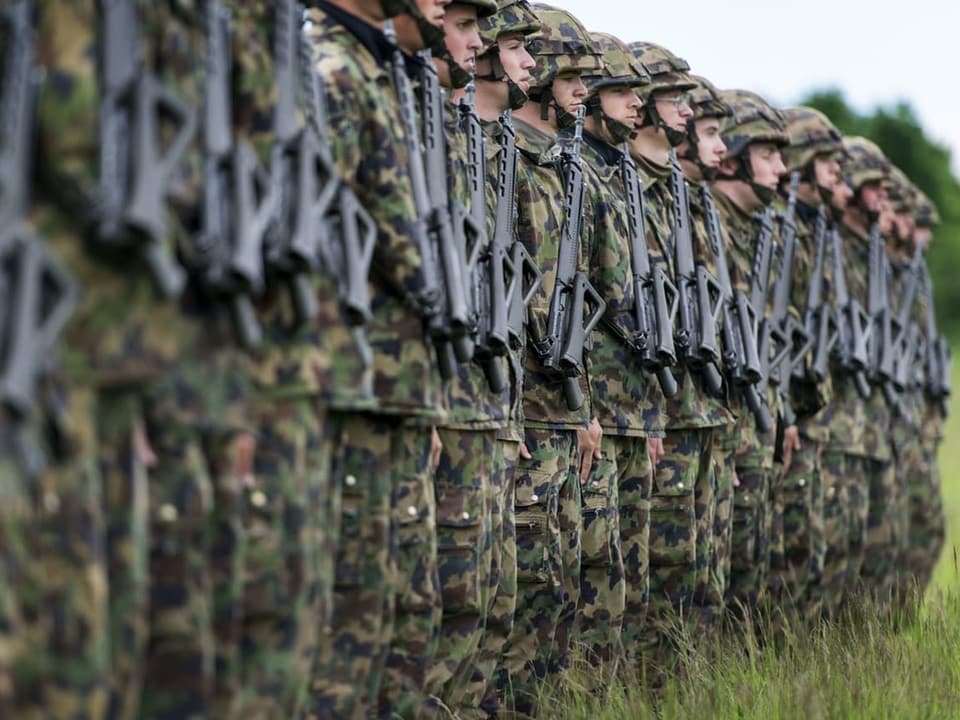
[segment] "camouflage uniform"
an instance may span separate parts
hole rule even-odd
[[[335,455],[333,476],[343,483],[340,540],[337,552],[329,655],[318,658],[307,708],[311,716],[363,716],[377,699],[387,659],[399,677],[424,668],[435,636],[421,637],[389,654],[395,613],[406,641],[418,619],[433,616],[440,611],[436,563],[436,510],[429,455],[430,424],[440,418],[439,380],[418,313],[420,256],[412,237],[416,211],[409,189],[408,161],[399,109],[386,67],[393,49],[377,29],[332,6],[325,4],[308,12],[308,34],[316,68],[327,89],[329,129],[338,171],[377,224],[378,232],[370,290],[373,315],[367,333],[374,352],[373,379],[375,410],[363,412],[354,404],[338,413],[339,452]],[[424,552],[409,552],[418,543]]]
[[[588,381],[584,374],[577,381],[586,401],[579,410],[570,411],[564,402],[560,376],[544,367],[539,358],[537,340],[543,337],[555,280],[558,243],[564,217],[564,186],[558,170],[556,138],[516,119],[517,146],[520,153],[516,192],[518,236],[543,274],[541,289],[529,306],[530,336],[525,357],[523,398],[524,442],[532,458],[518,460],[515,493],[518,592],[512,632],[504,649],[503,668],[499,681],[509,706],[522,714],[534,714],[539,685],[546,676],[568,662],[569,636],[579,599],[581,506],[576,429],[586,428],[591,416]],[[531,53],[538,62],[531,84],[531,102],[551,103],[550,85],[558,69],[569,68],[587,72],[598,70],[601,64],[582,25],[566,12],[542,5],[534,6],[543,28],[531,40]],[[578,270],[585,271],[590,244],[581,240]]]
[[[505,645],[511,634],[517,599],[517,553],[515,515],[515,482],[523,433],[523,366],[525,350],[525,336],[521,336],[520,347],[510,346],[507,357],[509,383],[504,392],[505,426],[498,431],[496,456],[502,457],[502,472],[490,475],[488,500],[491,523],[490,542],[491,564],[485,623],[478,656],[469,681],[451,698],[461,718],[496,716],[501,706],[496,677]],[[504,74],[499,63],[498,37],[507,33],[520,33],[527,37],[540,29],[540,22],[524,0],[500,0],[498,13],[480,21],[480,30],[491,65],[491,77],[476,77],[478,95],[484,93],[487,83],[500,83]],[[498,206],[500,175],[502,124],[481,120],[486,140],[488,232],[492,233],[497,213],[503,211]],[[520,105],[527,99],[522,91],[508,100],[514,108]],[[514,211],[513,201],[511,197],[507,210]]]
[[[852,513],[864,519],[862,562],[857,563],[855,551],[851,550],[847,576],[848,590],[853,591],[861,585],[882,600],[889,598],[894,572],[896,546],[895,471],[889,435],[891,412],[878,386],[864,404],[865,422],[861,460],[863,471],[859,481],[851,479],[848,495]],[[888,175],[889,163],[876,146],[861,138],[844,138],[844,147],[847,155],[842,168],[851,187],[857,190],[866,182],[880,182]],[[869,287],[868,269],[869,244],[866,231],[845,225],[841,229],[845,260],[847,264],[847,284],[851,296],[860,298],[865,310]],[[851,523],[851,546],[856,542]]]
[[[676,373],[679,388],[675,396],[663,398],[664,456],[654,469],[651,502],[649,553],[650,571],[650,606],[644,641],[658,658],[669,647],[671,630],[678,618],[709,619],[706,597],[713,547],[713,536],[716,506],[716,478],[713,447],[714,428],[721,427],[732,419],[721,400],[711,397],[704,387],[701,375],[683,362]],[[673,234],[678,210],[675,206],[670,182],[673,166],[660,164],[649,158],[641,157],[639,163],[645,177],[648,242],[656,250],[651,252],[651,261],[663,265],[668,276],[676,277],[676,246]],[[646,123],[655,124],[661,122],[655,112],[657,92],[687,91],[697,86],[689,74],[687,63],[660,46],[643,42],[630,45],[637,59],[651,76],[652,84],[644,88]],[[691,235],[691,241],[702,240],[693,248],[695,261],[704,261],[703,232]],[[672,146],[686,137],[671,137],[671,132],[663,131]]]
[[[730,581],[727,591],[727,602],[736,609],[741,606],[747,611],[755,607],[765,587],[770,558],[772,515],[771,501],[776,494],[778,486],[774,464],[775,431],[761,432],[756,426],[755,418],[741,398],[737,397],[734,402],[734,411],[738,416],[738,433],[740,442],[736,452],[735,465],[740,484],[735,490],[734,501]],[[752,141],[768,141],[782,146],[787,144],[786,129],[781,115],[753,93],[738,91],[722,91],[721,98],[733,109],[734,115],[722,125],[723,138],[728,150],[727,157],[738,157]],[[728,237],[728,259],[733,285],[749,293],[756,235],[758,230],[755,219],[736,206],[721,190],[715,193],[717,208]],[[778,397],[773,387],[767,387],[766,402],[775,417],[778,409]]]
[[[590,96],[587,107],[593,121],[592,132],[585,132],[582,150],[586,194],[592,210],[581,218],[586,232],[592,237],[589,259],[592,283],[606,303],[605,317],[592,334],[588,366],[593,410],[603,430],[600,461],[595,461],[588,481],[583,487],[583,523],[580,600],[575,628],[576,640],[585,645],[587,662],[604,668],[596,677],[600,684],[610,679],[622,651],[620,638],[625,608],[627,588],[621,541],[620,485],[628,479],[632,490],[641,472],[648,471],[646,433],[659,414],[651,401],[650,380],[637,359],[636,329],[631,315],[634,307],[629,222],[622,165],[624,152],[610,143],[622,143],[631,129],[604,114],[599,94],[608,88],[636,88],[649,81],[624,43],[608,35],[593,32],[590,37],[603,54],[604,72],[589,78]],[[623,509],[632,522],[638,511],[633,503]],[[639,562],[636,553],[629,561]]]

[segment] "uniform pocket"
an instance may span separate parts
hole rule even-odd
[[[582,512],[583,526],[581,538],[581,546],[582,564],[590,566],[607,566],[612,564],[615,538],[614,534],[619,532],[619,523],[614,522],[614,515],[617,510],[613,505],[611,495],[612,483],[616,483],[616,463],[611,459],[604,457],[595,463],[588,483],[581,488],[582,496]]]
[[[650,511],[650,562],[652,566],[693,565],[696,559],[696,526],[695,503],[696,466],[663,460],[654,472]]]
[[[518,475],[515,493],[515,519],[518,573],[518,582],[537,583],[548,583],[556,580],[550,559],[552,548],[555,557],[559,557],[559,529],[557,523],[557,512],[558,498],[556,489],[551,487],[551,474],[541,471],[529,470]]]

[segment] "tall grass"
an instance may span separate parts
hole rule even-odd
[[[729,718],[767,720],[800,718],[807,719],[960,718],[960,402],[955,401],[946,428],[946,438],[940,450],[940,465],[948,527],[945,548],[921,612],[886,618],[869,603],[857,608],[842,622],[784,636],[775,642],[758,643],[750,633],[729,634],[706,647],[701,638],[679,637],[683,666],[655,693],[635,669],[621,669],[615,680],[594,692],[596,670],[584,665],[573,668],[560,687],[544,686],[541,699],[541,717],[560,720],[689,719]],[[953,387],[960,388],[960,367],[958,363]]]

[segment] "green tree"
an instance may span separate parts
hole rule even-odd
[[[892,106],[879,106],[866,115],[859,113],[849,105],[841,91],[831,89],[813,92],[801,102],[826,113],[843,133],[868,137],[875,142],[884,152],[937,206],[943,222],[935,231],[935,239],[929,254],[928,263],[934,280],[938,321],[943,331],[955,338],[960,332],[960,284],[955,281],[960,264],[960,194],[960,182],[951,171],[951,151],[928,136],[909,103],[901,101]]]

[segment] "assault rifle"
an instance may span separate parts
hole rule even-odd
[[[273,221],[267,245],[266,260],[270,271],[281,278],[288,289],[298,324],[305,325],[315,320],[319,313],[315,291],[310,280],[312,274],[322,271],[337,279],[338,295],[346,324],[351,328],[356,345],[368,367],[372,362],[372,353],[361,328],[370,318],[368,280],[376,239],[376,225],[366,210],[360,205],[354,192],[340,178],[333,159],[326,116],[326,103],[323,82],[312,67],[308,43],[301,35],[299,26],[300,10],[295,0],[282,0],[275,6],[274,72],[278,94],[273,117],[274,140],[271,155],[270,183],[273,202]],[[298,118],[298,96],[302,97],[306,124]]]
[[[742,290],[733,290],[726,258],[726,250],[721,232],[718,214],[709,185],[706,181],[700,183],[700,195],[705,215],[707,237],[715,262],[722,300],[721,307],[721,352],[727,376],[733,381],[733,386],[741,392],[748,407],[754,416],[757,428],[765,434],[773,427],[772,418],[764,400],[757,391],[756,384],[760,379],[760,363],[755,342],[757,321],[755,312]]]
[[[522,347],[527,307],[542,283],[542,274],[522,243],[515,239],[516,206],[515,200],[518,154],[511,110],[506,110],[500,118],[500,152],[497,178],[497,204],[491,250],[493,263],[497,263],[501,252],[506,252],[510,255],[504,267],[509,267],[511,271],[510,281],[507,290],[507,327],[510,346],[516,349]]]
[[[921,269],[923,262],[922,251],[918,245],[914,251],[910,264],[905,270],[906,278],[896,319],[896,324],[900,330],[894,342],[895,348],[896,369],[894,379],[894,385],[898,392],[903,392],[910,383],[910,377],[922,338],[918,323],[911,316],[916,304],[921,282]]]
[[[467,175],[470,199],[470,213],[455,223],[462,228],[463,247],[459,248],[463,262],[462,271],[469,282],[468,303],[477,335],[474,356],[483,370],[490,390],[498,394],[505,389],[507,381],[496,358],[504,356],[508,348],[508,292],[512,283],[513,270],[505,244],[494,245],[488,239],[486,230],[487,210],[485,191],[486,175],[483,131],[474,104],[475,86],[471,81],[467,86],[465,96],[458,104],[461,128],[467,140]]]
[[[561,171],[564,182],[565,210],[559,245],[556,279],[548,314],[546,336],[533,343],[544,366],[562,375],[565,399],[569,409],[576,410],[583,405],[583,397],[576,379],[583,371],[583,350],[585,341],[602,316],[606,306],[604,301],[583,272],[577,270],[584,193],[582,166],[580,156],[585,108],[578,108],[573,139],[561,154]],[[584,319],[588,306],[592,306],[591,314]]]
[[[895,411],[898,406],[898,398],[893,385],[895,367],[893,336],[894,332],[888,287],[888,262],[883,239],[880,233],[879,224],[874,222],[870,228],[868,265],[869,269],[867,311],[872,323],[872,330],[868,339],[869,360],[868,371],[869,380],[880,387],[890,408]]]
[[[763,396],[770,380],[772,353],[771,343],[772,321],[767,315],[767,302],[769,294],[769,283],[774,249],[773,244],[773,224],[772,209],[767,207],[756,216],[759,226],[755,244],[754,255],[751,268],[751,282],[748,300],[749,307],[753,309],[757,321],[755,329],[756,344],[760,368],[760,377],[757,384],[759,393]]]
[[[812,273],[809,281],[804,318],[806,332],[812,343],[813,353],[811,362],[806,370],[811,378],[818,383],[825,381],[829,368],[830,353],[837,341],[836,324],[831,306],[823,300],[823,285],[826,249],[828,237],[826,208],[822,204],[818,210],[814,232],[814,261]],[[794,377],[803,377],[805,369],[801,363],[794,367]]]
[[[715,394],[722,390],[722,378],[716,366],[720,359],[717,347],[717,326],[722,304],[722,293],[717,282],[702,264],[696,264],[694,256],[692,230],[689,212],[689,189],[684,177],[675,151],[671,151],[671,189],[674,207],[674,224],[672,230],[676,265],[679,323],[675,330],[677,345],[687,366],[701,374],[709,391]]]
[[[0,36],[6,39],[2,60],[0,83],[0,185],[0,401],[5,412],[0,425],[7,424],[12,442],[27,475],[33,477],[43,469],[44,458],[39,446],[28,438],[25,422],[37,406],[37,389],[42,379],[52,371],[55,343],[74,309],[78,293],[74,281],[48,251],[42,238],[32,232],[27,221],[32,173],[31,160],[33,150],[36,95],[41,76],[34,64],[35,36],[32,19],[32,3],[28,0],[16,0],[0,9]],[[45,403],[49,422],[55,425],[59,419],[59,405],[47,396]]]
[[[232,128],[231,46],[230,15],[218,0],[205,0],[206,60],[203,133],[204,149],[202,228],[194,243],[193,268],[206,288],[228,305],[238,339],[242,347],[253,348],[259,344],[263,336],[250,297],[262,293],[264,285],[262,254],[264,239],[272,213],[266,174],[248,142],[234,138]]]
[[[678,295],[676,287],[662,269],[651,264],[646,236],[642,190],[642,182],[638,175],[635,163],[629,151],[629,146],[625,142],[621,149],[621,170],[626,190],[634,303],[635,343],[640,354],[642,363],[646,370],[655,374],[665,396],[671,397],[678,392],[677,382],[670,368],[676,364],[676,353],[674,343],[674,321],[678,306]]]
[[[166,298],[178,297],[185,285],[185,272],[166,245],[168,238],[166,197],[178,167],[197,129],[197,113],[146,69],[139,44],[140,30],[136,0],[100,0],[101,50],[99,61],[100,102],[99,123],[99,180],[94,205],[94,244],[105,251],[138,252],[147,263],[159,292]],[[172,138],[164,149],[162,138],[168,134],[160,126],[172,129]]]
[[[868,364],[868,355],[867,344],[871,329],[870,318],[856,299],[850,297],[847,289],[840,237],[837,228],[830,230],[833,278],[837,312],[835,353],[840,367],[851,376],[858,392],[864,400],[869,399],[871,393],[865,374]]]
[[[948,413],[947,399],[951,394],[952,354],[948,343],[945,337],[938,333],[936,322],[932,282],[925,262],[922,266],[924,285],[927,303],[926,316],[926,356],[925,360],[926,378],[926,392],[929,397],[938,404],[941,413],[945,418]]]

